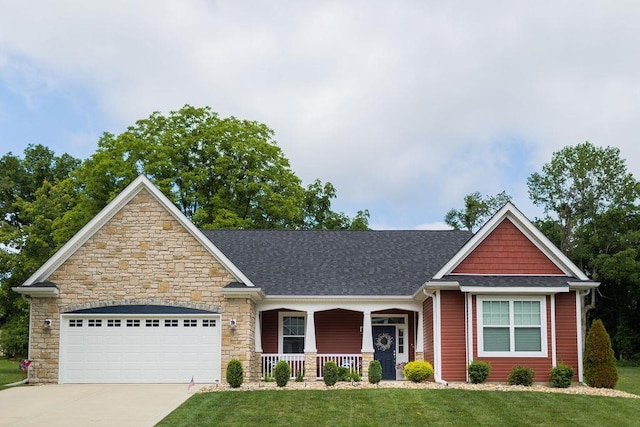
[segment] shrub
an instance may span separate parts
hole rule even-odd
[[[427,380],[433,373],[433,369],[432,365],[428,362],[424,361],[414,361],[406,363],[403,372],[405,377],[409,380],[415,383],[421,382]]]
[[[475,384],[479,384],[484,382],[490,373],[490,364],[485,361],[480,361],[474,360],[469,364],[468,369],[469,379],[471,383]]]
[[[570,366],[560,363],[555,367],[551,369],[550,373],[551,381],[554,387],[561,388],[566,388],[571,385],[574,373],[574,369]]]
[[[324,364],[323,370],[323,380],[326,386],[331,386],[335,385],[338,380],[339,372],[337,364],[333,361],[329,361]]]
[[[353,370],[350,373],[350,379],[355,382],[359,382],[361,381],[361,377],[359,373],[357,371]]]
[[[342,382],[351,380],[350,379],[350,369],[346,367],[338,367],[338,381],[342,381]]]
[[[371,384],[377,384],[381,381],[382,377],[382,367],[379,361],[375,360],[374,360],[369,363],[368,379]]]
[[[597,319],[592,324],[587,337],[584,358],[584,380],[589,386],[603,388],[614,388],[618,379],[615,356],[611,344],[610,338],[601,320]]]
[[[507,380],[509,385],[516,385],[531,386],[535,377],[535,371],[530,368],[522,366],[515,366],[511,371],[509,375]]]
[[[297,382],[304,382],[304,375],[302,370],[299,370],[296,375],[295,380]]]
[[[276,383],[278,387],[282,387],[286,386],[291,376],[291,372],[289,364],[285,361],[281,359],[276,365],[274,369],[274,374]]]
[[[28,349],[28,338],[29,334],[28,325],[29,327],[28,317],[24,315],[15,315],[4,326],[0,334],[0,350],[7,358],[12,359],[27,357]]]
[[[241,386],[243,382],[244,377],[242,363],[237,359],[233,358],[228,362],[226,374],[226,380],[231,388],[237,388]]]

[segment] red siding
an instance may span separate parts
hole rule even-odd
[[[441,311],[441,343],[442,373],[441,377],[446,381],[466,381],[466,368],[467,364],[466,360],[465,327],[465,310],[464,306],[465,298],[465,294],[455,291],[441,291],[440,307]]]
[[[561,270],[552,262],[509,220],[505,219],[454,269],[452,273],[469,274],[564,274]]]
[[[433,320],[433,298],[427,298],[423,303],[423,334],[424,352],[424,356],[425,360],[430,362],[433,366],[434,360],[434,353]]]
[[[317,352],[326,354],[339,353],[360,354],[362,346],[362,335],[359,331],[363,321],[363,314],[359,312],[338,309],[319,312],[316,312],[314,316],[316,333],[316,342]]]
[[[573,292],[557,294],[555,303],[556,307],[556,355],[558,363],[563,363],[574,368],[574,381],[578,381],[578,352],[576,314],[576,293]]]
[[[278,353],[278,310],[262,311],[261,323],[262,333],[261,332],[262,346],[263,353],[271,354]]]
[[[525,366],[533,369],[536,373],[534,380],[536,382],[546,382],[550,381],[549,372],[552,366],[551,347],[551,316],[550,297],[546,296],[547,314],[547,351],[548,357],[481,357],[477,357],[477,336],[476,297],[473,298],[473,317],[474,321],[473,330],[473,352],[475,360],[482,360],[490,362],[491,366],[491,372],[486,381],[503,383],[507,381],[507,377],[514,366]]]

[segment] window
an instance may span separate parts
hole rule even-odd
[[[121,327],[121,320],[119,319],[108,319],[107,322],[107,327]]]
[[[216,325],[216,320],[214,319],[203,319],[202,322],[202,326],[205,327],[215,327]]]
[[[127,327],[140,327],[140,320],[138,319],[127,319],[126,324]]]
[[[100,319],[89,319],[88,322],[88,327],[101,327],[102,325],[102,320]]]
[[[69,322],[69,327],[82,327],[83,323],[83,320],[81,319],[70,319]]]
[[[483,356],[510,356],[547,357],[546,334],[546,310],[545,297],[496,298],[478,296],[477,301],[478,345],[478,355]]]
[[[184,327],[197,327],[197,319],[184,319],[183,324]]]
[[[405,341],[404,334],[404,329],[400,328],[397,332],[398,334],[398,352],[399,354],[403,354],[404,352],[404,339]]]
[[[159,327],[160,322],[159,319],[146,319],[145,323],[145,327]]]
[[[178,319],[165,319],[164,324],[165,327],[178,327]]]
[[[286,315],[282,317],[282,353],[304,353],[305,320],[304,316],[292,316]]]

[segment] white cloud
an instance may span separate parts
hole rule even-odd
[[[176,109],[184,104],[209,105],[221,114],[262,121],[272,127],[294,170],[308,183],[316,177],[333,182],[339,190],[338,208],[349,212],[368,207],[372,212],[372,222],[408,228],[441,220],[448,209],[459,206],[465,194],[477,191],[490,195],[506,189],[523,211],[527,212],[526,176],[540,168],[557,149],[589,140],[596,144],[619,146],[632,171],[640,177],[639,133],[640,93],[640,5],[597,2],[539,2],[528,4],[508,2],[326,2],[307,4],[296,2],[109,2],[45,2],[35,7],[24,2],[5,2],[0,20],[0,77],[12,61],[37,71],[36,80],[83,87],[95,99],[108,122],[124,126],[155,111]]]

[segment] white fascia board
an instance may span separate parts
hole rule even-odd
[[[209,240],[203,234],[146,176],[140,175],[130,184],[77,233],[30,277],[23,283],[23,287],[45,280],[71,256],[78,249],[143,189],[147,190],[179,222],[233,275],[235,279],[250,287],[255,285]]]
[[[578,290],[578,291],[596,288],[600,285],[600,282],[568,282],[570,290]]]
[[[539,249],[561,270],[566,274],[570,276],[574,276],[582,280],[588,280],[588,277],[541,232],[537,229],[529,219],[523,214],[509,201],[460,249],[452,259],[448,262],[434,275],[433,279],[439,279],[449,274],[504,220],[508,219]]]
[[[459,290],[460,285],[457,281],[453,281],[447,282],[443,281],[441,282],[427,282],[422,285],[412,296],[412,298],[419,301],[423,301],[427,298],[426,291],[447,290]]]
[[[322,311],[334,309],[341,309],[364,312],[367,311],[378,311],[392,309],[400,309],[412,311],[418,311],[422,309],[421,303],[408,296],[390,296],[386,297],[374,296],[307,296],[303,295],[295,296],[266,296],[264,300],[259,303],[257,309],[260,311],[264,311],[284,308],[293,310],[304,311]]]
[[[566,292],[570,292],[568,287],[497,287],[475,286],[461,286],[460,288],[461,292],[466,292],[476,294],[534,294],[546,295]]]
[[[31,286],[29,287],[13,287],[12,290],[19,294],[31,297],[44,298],[57,298],[59,295],[59,289],[55,287],[43,287]]]
[[[248,298],[256,302],[260,302],[266,297],[261,288],[254,287],[252,288],[248,287],[246,288],[223,288],[222,293],[225,298]]]

